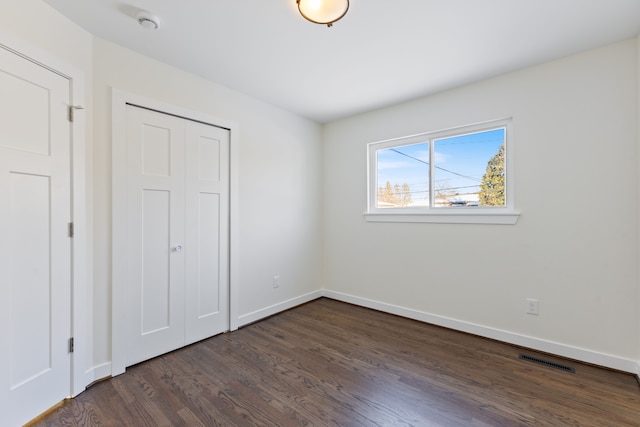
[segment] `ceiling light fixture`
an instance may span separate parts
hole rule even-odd
[[[160,20],[158,17],[147,11],[139,11],[136,16],[137,20],[140,25],[146,29],[153,30],[158,29],[160,25]]]
[[[311,22],[326,25],[330,28],[333,23],[341,19],[347,12],[349,8],[349,0],[296,0],[299,11],[304,18]]]

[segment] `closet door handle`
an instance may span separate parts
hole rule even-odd
[[[182,245],[176,245],[173,249],[175,252],[179,252],[183,249]]]

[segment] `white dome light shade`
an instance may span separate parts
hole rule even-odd
[[[298,8],[302,16],[309,21],[319,24],[324,24],[330,27],[335,22],[342,18],[347,12],[349,8],[349,0],[297,0]]]

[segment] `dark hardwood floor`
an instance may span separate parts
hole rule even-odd
[[[634,376],[561,359],[493,341],[327,299],[320,299],[227,334],[223,334],[127,369],[125,374],[96,384],[74,399],[66,401],[30,425],[39,426],[412,426],[640,426],[640,386]],[[518,359],[520,353],[576,368],[574,373]]]

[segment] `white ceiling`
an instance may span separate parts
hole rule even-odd
[[[640,0],[352,0],[348,14],[330,28],[308,22],[298,14],[295,0],[44,0],[49,4],[95,35],[319,122],[324,122],[426,95],[634,36],[640,32]],[[143,8],[161,17],[161,28],[155,31],[143,29],[133,17]]]

